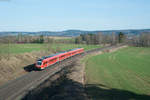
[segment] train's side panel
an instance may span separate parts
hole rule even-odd
[[[76,50],[75,49],[72,53],[72,57],[73,56],[76,54]]]
[[[42,69],[51,65],[55,64],[58,60],[58,56],[53,56],[55,57],[45,59],[44,61],[43,59],[43,67],[41,67]]]
[[[73,56],[73,53],[72,55],[73,51],[69,51],[68,53],[69,57]]]
[[[82,47],[79,51],[79,53],[83,53],[84,51],[84,49]]]
[[[46,67],[47,63],[47,61],[45,60],[41,61],[43,62],[43,66],[42,64],[41,69],[44,69]]]
[[[84,52],[84,49],[83,48],[79,48],[79,49],[72,50],[64,53],[62,53],[58,55],[48,58],[43,60],[41,67],[41,69],[45,69],[44,68],[54,64],[57,62],[61,61],[65,59],[73,56]]]
[[[83,48],[79,49],[78,49],[71,51],[68,52],[72,54],[70,55],[73,56],[84,52]]]
[[[77,53],[75,54],[80,54],[80,49],[77,49]]]
[[[49,66],[57,62],[58,61],[58,57],[57,56],[53,57],[53,58],[48,60],[48,66]]]
[[[48,62],[47,59],[44,59],[43,62],[43,66],[41,66],[41,69],[43,69],[48,66]]]
[[[71,52],[67,52],[67,58],[71,57]]]
[[[62,54],[59,56],[59,61],[61,61],[67,58],[67,52]]]

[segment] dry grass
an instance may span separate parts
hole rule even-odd
[[[26,53],[22,54],[10,55],[9,59],[8,59],[3,56],[0,61],[0,69],[1,67],[0,74],[0,85],[5,83],[6,82],[10,80],[12,80],[20,76],[25,74],[26,73],[28,72],[24,70],[24,67],[28,66],[32,64],[36,61],[38,57],[44,56],[50,54],[49,52],[41,51],[35,51],[37,52]]]

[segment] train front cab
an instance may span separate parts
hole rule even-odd
[[[43,61],[42,60],[38,60],[35,65],[35,69],[40,70],[41,70],[42,67],[43,69]]]

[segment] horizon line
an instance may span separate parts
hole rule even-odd
[[[78,29],[66,29],[59,31],[53,31],[47,30],[43,31],[45,30],[41,31],[0,31],[1,32],[57,32],[70,31],[70,30],[73,31],[71,30],[76,31],[90,31],[88,32],[93,31],[118,31],[131,30],[150,30],[150,28],[136,28],[138,29],[135,28],[133,29],[111,29],[97,30],[92,30]]]

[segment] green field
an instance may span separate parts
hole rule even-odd
[[[70,49],[75,48],[81,47],[85,49],[86,50],[95,49],[93,48],[98,48],[101,46],[93,45],[77,44],[8,44],[10,45],[6,44],[0,44],[0,54],[4,54],[8,53],[8,52],[12,54],[21,53],[36,51],[45,50],[51,49],[50,50],[54,49],[52,50],[60,49],[61,51]]]
[[[87,85],[86,86],[87,92],[91,97],[94,100],[143,100],[150,100],[150,48],[149,48],[128,47],[112,53],[105,53],[100,55],[92,56],[87,57],[89,58],[84,59],[84,61],[86,65],[86,81]]]

